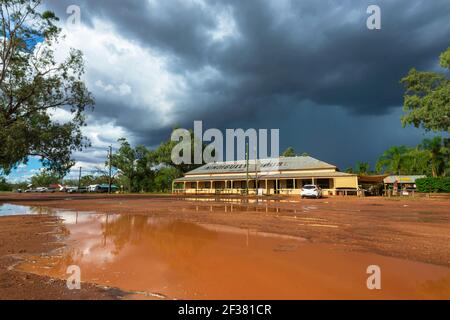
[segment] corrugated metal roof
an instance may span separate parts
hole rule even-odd
[[[349,176],[354,176],[356,175],[340,172],[318,173],[313,174],[309,173],[304,173],[288,174],[290,173],[268,175],[260,174],[257,177],[259,180],[263,180],[268,179],[268,180],[277,179],[301,179],[324,178],[344,177]],[[213,175],[215,176],[195,177],[191,177],[187,176],[183,178],[176,179],[175,182],[193,182],[200,181],[198,182],[207,181],[245,181],[247,176],[239,175],[227,175],[229,176]],[[256,179],[256,174],[249,174],[249,179]]]
[[[384,179],[384,183],[389,184],[398,183],[402,184],[403,183],[407,184],[410,183],[415,183],[417,179],[426,178],[426,176],[424,175],[412,175],[408,176],[396,175],[392,175],[394,176],[389,176]]]
[[[297,157],[284,157],[255,160],[249,160],[249,172],[280,171],[301,170],[322,169],[334,169],[337,167],[309,156],[301,156]],[[186,175],[211,174],[232,173],[246,173],[246,160],[241,161],[225,162],[207,164],[201,167],[187,173]]]
[[[213,175],[215,176],[195,177],[191,177],[187,176],[183,178],[176,179],[175,181],[178,182],[194,182],[198,181],[200,182],[205,181],[209,182],[210,181],[229,181],[233,180],[235,181],[242,180],[242,181],[246,180],[246,176],[233,176],[231,175],[227,176]],[[249,174],[249,179],[255,179],[255,175],[251,174],[250,176]]]

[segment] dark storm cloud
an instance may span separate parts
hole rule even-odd
[[[330,1],[291,1],[289,7],[275,11],[273,7],[277,1],[206,1],[206,7],[187,1],[158,1],[157,6],[145,1],[98,1],[79,2],[83,16],[89,23],[95,16],[113,22],[117,31],[138,41],[143,45],[161,50],[172,57],[178,72],[210,65],[218,69],[224,76],[240,81],[238,90],[225,86],[226,94],[236,95],[237,100],[248,97],[262,97],[282,95],[296,95],[300,99],[307,99],[323,104],[340,105],[357,113],[384,113],[387,109],[400,103],[401,92],[398,81],[412,66],[425,67],[448,45],[450,11],[447,1],[380,1],[383,17],[382,31],[370,31],[365,28],[367,2],[363,1],[341,1],[338,11]],[[215,12],[231,7],[241,37],[237,40],[232,39],[227,43],[211,44],[207,32],[215,28]],[[357,17],[349,21],[351,14]],[[287,12],[289,17],[282,20]],[[215,88],[197,88],[210,90]]]
[[[171,1],[78,0],[62,1],[49,0],[47,4],[63,16],[68,4],[77,4],[81,7],[83,22],[92,26],[96,18],[111,22],[118,34],[164,55],[170,62],[170,71],[187,77],[208,67],[217,71],[220,77],[210,81],[190,82],[190,94],[188,98],[180,99],[174,107],[175,120],[171,125],[191,126],[194,119],[204,120],[211,127],[236,127],[235,122],[245,127],[255,127],[276,115],[284,115],[286,121],[279,121],[280,129],[292,125],[292,114],[301,117],[307,115],[305,104],[316,110],[312,116],[320,118],[329,117],[331,108],[338,107],[342,115],[340,119],[348,124],[368,115],[399,115],[396,111],[402,103],[402,89],[398,81],[413,67],[423,69],[436,67],[438,55],[449,45],[450,25],[450,7],[447,0],[419,1],[402,0],[394,1],[320,1],[316,0],[270,1],[251,0]],[[118,101],[116,106],[101,107],[110,102],[99,100],[96,117],[105,117],[113,119],[148,144],[154,144],[167,134],[170,128],[154,130],[140,121],[139,113],[123,118],[124,107]],[[211,31],[217,29],[219,15],[227,11],[232,18],[237,34],[216,42],[211,39]],[[366,28],[367,8],[369,4],[378,4],[382,11],[382,30],[372,32]],[[332,133],[321,127],[323,137]]]

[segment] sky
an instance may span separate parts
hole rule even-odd
[[[306,153],[344,169],[360,161],[374,164],[383,151],[393,145],[416,145],[426,136],[422,129],[401,127],[403,89],[399,81],[412,69],[440,71],[438,57],[450,44],[450,7],[447,0],[391,0],[381,1],[341,0],[130,0],[46,0],[45,5],[60,17],[65,36],[57,49],[57,55],[63,58],[71,47],[84,51],[86,67],[85,81],[96,100],[95,110],[88,113],[88,126],[83,130],[94,146],[74,155],[77,162],[74,171],[80,166],[89,170],[104,164],[108,145],[113,144],[117,149],[117,139],[125,137],[134,144],[143,144],[152,148],[169,138],[173,127],[192,128],[195,120],[202,120],[204,128],[235,129],[280,129],[280,150],[292,146],[299,153]],[[368,5],[377,4],[381,10],[381,30],[369,30],[366,25]],[[71,17],[66,10],[71,4],[80,7],[80,24],[74,27],[67,24]],[[32,171],[40,166],[34,158],[25,170]],[[63,110],[53,116],[61,122],[68,116]],[[15,172],[11,175],[15,179],[20,175]]]

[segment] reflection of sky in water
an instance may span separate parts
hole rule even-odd
[[[71,225],[80,223],[89,222],[94,218],[99,221],[101,222],[105,222],[106,218],[106,214],[97,214],[93,212],[86,212],[66,211],[58,211],[56,215],[62,219],[66,225]],[[111,218],[111,215],[108,217]]]
[[[72,240],[77,243],[71,252],[72,258],[78,261],[78,263],[92,263],[97,265],[100,264],[112,262],[116,256],[114,244],[106,240],[105,230],[104,229],[107,224],[116,222],[115,221],[121,216],[116,214],[100,214],[92,212],[58,211],[56,215],[62,219],[69,232],[69,241]]]
[[[26,206],[11,204],[0,204],[0,217],[10,216],[27,215],[56,215],[59,211],[56,209],[44,207],[40,207]]]
[[[38,212],[29,207],[25,206],[16,205],[8,204],[3,204],[1,205],[0,206],[0,216],[8,216],[23,215],[34,214],[38,214],[41,212]]]

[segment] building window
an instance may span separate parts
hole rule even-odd
[[[294,183],[293,179],[288,179],[290,180],[287,180],[286,184],[286,188],[289,189],[293,189],[294,187]]]
[[[325,189],[330,189],[330,179],[318,179],[317,182],[317,184],[320,188]]]
[[[308,180],[301,180],[302,185],[301,183],[302,186],[308,185],[311,185],[312,184],[312,180],[310,179],[306,179]]]

